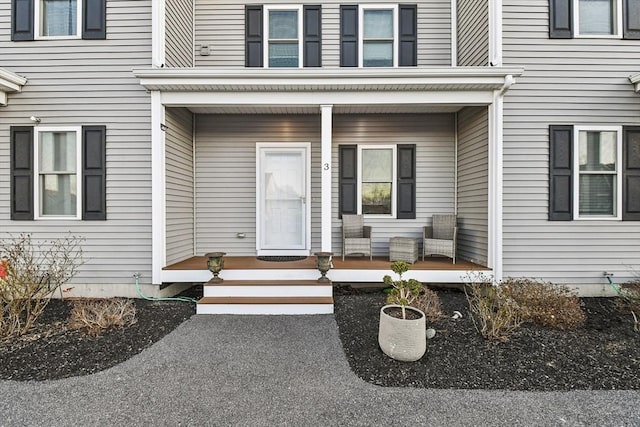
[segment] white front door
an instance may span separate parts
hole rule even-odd
[[[257,144],[257,250],[259,255],[275,254],[280,255],[309,255],[308,243],[309,221],[309,196],[310,190],[308,172],[309,144]]]

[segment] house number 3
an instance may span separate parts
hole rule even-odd
[[[324,163],[323,166],[323,170],[329,170],[330,168],[329,163]]]

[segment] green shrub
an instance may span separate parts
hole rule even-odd
[[[388,275],[383,276],[383,282],[388,286],[392,286],[392,287],[387,298],[387,304],[396,304],[401,306],[403,319],[406,319],[406,312],[405,307],[412,304],[414,300],[419,297],[420,293],[423,289],[423,285],[415,279],[403,280],[402,275],[409,270],[410,264],[403,261],[396,261],[391,264],[391,270],[398,275],[398,280],[394,280]]]

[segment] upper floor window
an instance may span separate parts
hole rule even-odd
[[[549,38],[571,38],[575,37],[588,38],[611,38],[640,39],[640,0],[549,0],[550,11],[549,22]]]
[[[368,4],[366,5],[344,5],[340,7],[340,67],[384,67],[417,66],[417,6],[405,4]]]
[[[268,34],[268,39],[266,44],[264,53],[265,57],[265,63],[270,67],[299,67],[302,65],[300,60],[303,56],[302,47],[300,40],[300,36],[302,32],[301,6],[288,7],[286,6],[265,6],[265,33]]]
[[[38,31],[36,37],[41,38],[78,37],[81,31],[77,17],[81,15],[81,1],[73,0],[37,0],[35,4],[36,8],[35,12],[36,20],[39,24],[37,27]]]
[[[11,0],[11,41],[31,41],[35,39],[106,39],[106,0]]]
[[[321,5],[246,5],[245,10],[245,67],[267,67],[271,68],[294,67],[321,67]]]

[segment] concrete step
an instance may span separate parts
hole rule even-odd
[[[206,297],[332,297],[332,282],[319,282],[316,280],[225,280],[222,282],[214,283],[208,282],[203,285],[203,296]]]
[[[204,297],[197,302],[196,314],[232,314],[255,315],[296,315],[319,314],[333,314],[333,297]]]

